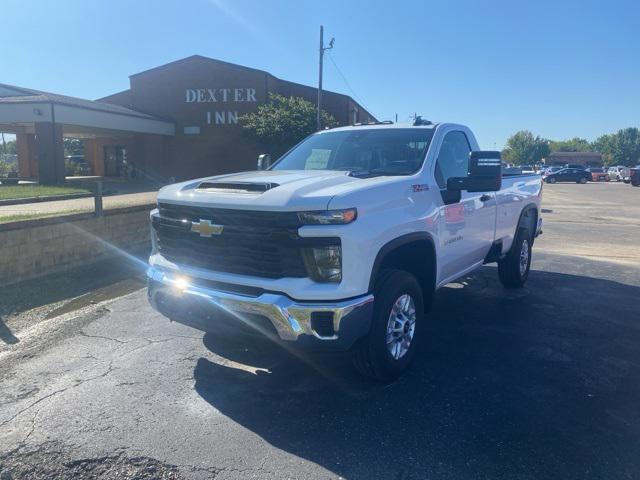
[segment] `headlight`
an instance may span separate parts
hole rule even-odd
[[[298,217],[301,222],[306,225],[343,224],[347,224],[353,222],[357,217],[357,212],[356,208],[348,208],[350,209],[336,210],[315,211],[301,212],[298,213]]]
[[[341,257],[341,245],[333,245],[329,246],[303,248],[303,257],[307,271],[312,279],[319,282],[332,282],[337,283],[341,281],[342,272]]]

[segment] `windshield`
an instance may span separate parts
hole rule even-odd
[[[346,131],[324,132],[309,137],[280,159],[271,169],[275,170],[345,170],[364,175],[407,175],[416,172],[422,165],[433,134],[433,129],[418,128],[408,129],[357,129]]]

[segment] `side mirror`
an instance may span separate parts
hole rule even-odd
[[[470,153],[468,173],[467,177],[452,177],[447,180],[447,190],[454,191],[458,191],[465,190],[469,192],[478,192],[497,191],[501,189],[502,175],[502,168],[501,155],[499,151],[474,151]]]
[[[257,169],[260,170],[266,170],[270,167],[271,163],[271,156],[268,154],[262,154],[258,156],[257,165]]]

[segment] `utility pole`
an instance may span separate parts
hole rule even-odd
[[[332,49],[334,44],[334,38],[331,39],[328,47],[324,47],[323,38],[323,27],[321,24],[320,29],[319,58],[319,77],[318,86],[317,109],[317,130],[321,130],[322,126],[321,112],[322,110],[322,92],[323,70],[323,59],[325,50]]]

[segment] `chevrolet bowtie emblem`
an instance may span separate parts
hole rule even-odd
[[[204,219],[200,219],[200,222],[192,222],[191,227],[191,231],[198,233],[202,237],[212,237],[212,235],[219,235],[222,233],[224,226],[222,225],[212,224],[210,220]]]

